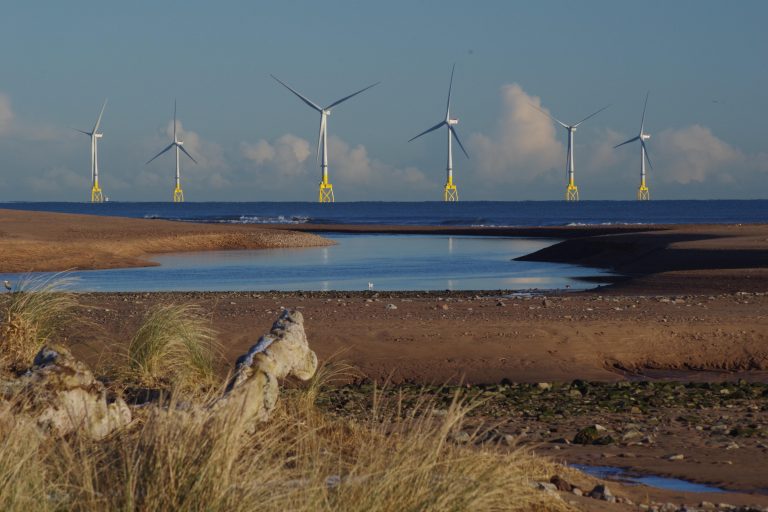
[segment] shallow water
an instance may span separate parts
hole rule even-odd
[[[717,493],[728,492],[723,489],[707,485],[692,482],[680,479],[651,475],[644,475],[629,473],[626,469],[609,466],[595,466],[572,464],[571,466],[579,470],[592,476],[606,480],[614,480],[622,483],[635,484],[639,484],[662,489],[686,492],[702,492]]]
[[[161,265],[156,267],[72,272],[77,279],[72,288],[79,291],[135,291],[340,290],[344,291],[367,290],[369,281],[375,290],[525,290],[582,289],[595,287],[594,283],[579,281],[579,277],[602,275],[601,271],[572,265],[513,261],[517,257],[554,244],[554,240],[512,238],[427,235],[362,235],[324,234],[338,243],[328,247],[256,250],[216,251],[162,255],[152,258]],[[15,282],[21,276],[6,274],[0,277]]]

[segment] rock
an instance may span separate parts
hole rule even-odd
[[[545,298],[542,301],[542,306],[546,308],[550,307],[552,306],[552,302],[549,299]]]
[[[576,487],[573,487],[571,492],[575,495],[578,496],[583,496],[583,492],[580,488]]]
[[[104,385],[96,379],[86,365],[74,358],[68,349],[61,345],[50,344],[44,346],[34,358],[33,367],[11,384],[2,386],[3,394],[0,399],[12,400],[17,406],[18,412],[31,417],[43,432],[58,435],[65,435],[78,430],[95,439],[101,439],[117,429],[126,426],[131,420],[131,412],[124,400],[117,398],[110,400]]]
[[[387,304],[386,308],[390,310],[394,310],[398,309],[396,305],[389,303],[391,304]]]
[[[279,395],[278,381],[290,375],[302,380],[308,380],[314,375],[318,363],[316,354],[309,347],[303,324],[303,317],[300,312],[286,309],[280,315],[272,327],[270,333],[261,337],[257,343],[237,359],[234,374],[227,386],[223,397],[213,405],[215,409],[230,407],[236,408],[238,416],[244,418],[246,430],[252,430],[257,422],[266,420],[275,406]]]
[[[610,435],[606,434],[607,430],[602,425],[594,424],[596,425],[589,426],[582,429],[576,434],[573,440],[573,444],[592,445],[605,445],[613,443],[613,439]]]
[[[682,460],[686,457],[682,454],[672,454],[665,457],[665,458],[670,461],[677,461]]]
[[[699,509],[700,508],[707,510],[713,510],[716,508],[714,503],[706,501],[702,501],[699,505]]]
[[[554,485],[558,491],[572,492],[575,487],[557,474],[550,479],[550,483]]]
[[[537,388],[541,390],[549,390],[552,388],[552,384],[550,383],[544,382],[540,382],[538,383],[537,384]]]
[[[732,442],[730,443],[723,448],[726,450],[730,450],[739,449],[740,447],[736,442]]]
[[[617,500],[610,490],[605,484],[598,484],[592,489],[588,495],[592,498],[613,503]]]
[[[554,484],[547,482],[536,482],[536,488],[550,493],[553,493],[557,492],[557,488]]]
[[[622,442],[628,442],[636,439],[640,439],[644,437],[644,434],[637,430],[633,429],[631,429],[624,433],[621,438]]]
[[[448,310],[449,308],[448,304],[442,304],[441,307],[442,310]]]

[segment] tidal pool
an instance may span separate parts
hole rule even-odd
[[[370,282],[374,291],[464,290],[543,290],[592,288],[596,284],[578,278],[608,275],[598,270],[566,264],[512,261],[517,257],[533,252],[556,242],[550,239],[425,235],[334,234],[323,234],[338,243],[328,247],[252,250],[214,251],[160,255],[152,258],[160,266],[154,267],[71,272],[70,276],[77,279],[71,288],[78,291],[215,291],[266,290],[299,291],[337,290],[342,291],[368,290]],[[0,278],[16,282],[23,276],[17,274],[2,274]]]

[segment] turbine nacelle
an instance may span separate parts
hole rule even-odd
[[[640,135],[640,138],[643,140],[648,140],[652,137],[650,136],[652,135],[644,133]]]
[[[90,135],[93,137],[99,139],[103,137],[103,134],[101,133],[95,133]]]
[[[450,126],[456,125],[459,123],[459,119],[450,119],[450,118],[446,120],[446,123]]]

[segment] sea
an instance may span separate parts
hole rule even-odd
[[[252,224],[284,223],[289,224],[315,223],[320,224],[413,225],[446,226],[550,226],[662,224],[723,224],[768,222],[768,200],[667,200],[661,201],[583,201],[576,202],[556,201],[469,201],[452,203],[438,202],[341,202],[326,204],[311,202],[191,202],[181,203],[159,202],[110,202],[97,204],[69,202],[12,202],[0,203],[1,208],[70,213],[215,223]]]
[[[157,266],[138,268],[68,272],[70,288],[77,291],[125,292],[148,291],[397,291],[497,290],[500,294],[537,293],[558,290],[580,290],[601,286],[616,277],[610,271],[564,264],[519,261],[515,259],[553,244],[559,240],[503,237],[402,234],[344,234],[329,232],[320,234],[336,242],[334,246],[246,251],[217,251],[156,255],[150,258]],[[328,224],[463,226],[540,226],[745,223],[768,222],[768,200],[684,201],[621,202],[617,201],[547,202],[474,202],[444,203],[342,202],[331,204],[274,202],[144,203],[2,203],[0,207],[28,210],[226,224]],[[55,273],[0,274],[0,279],[15,283],[56,278]]]

